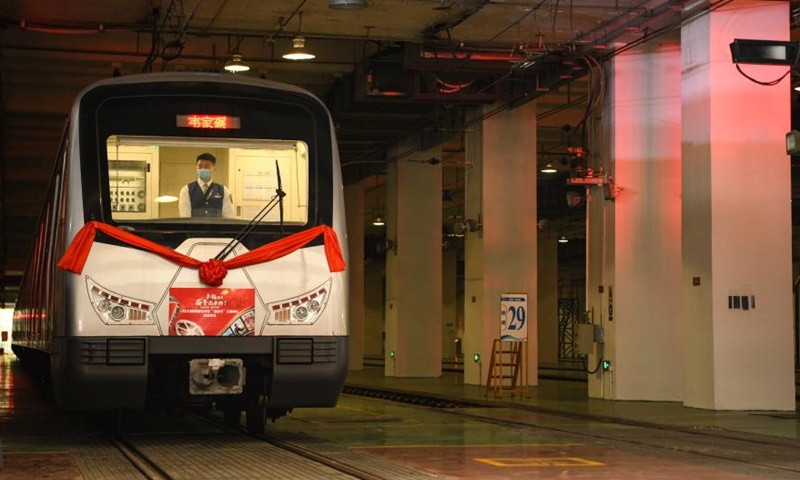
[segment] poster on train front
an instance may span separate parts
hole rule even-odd
[[[254,334],[254,316],[255,294],[254,289],[208,288],[170,288],[169,309],[170,320],[169,327],[169,335],[178,336],[248,336]]]

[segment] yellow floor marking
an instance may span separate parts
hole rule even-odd
[[[605,464],[600,462],[574,457],[526,457],[521,458],[475,458],[476,461],[499,467],[572,467],[595,466],[604,466]]]

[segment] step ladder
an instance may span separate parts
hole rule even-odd
[[[527,385],[525,372],[526,368],[525,341],[506,341],[494,339],[486,385],[488,390],[496,394],[517,393],[525,392]]]

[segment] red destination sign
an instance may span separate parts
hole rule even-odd
[[[223,115],[195,114],[187,115],[176,115],[177,127],[183,127],[201,129],[240,129],[240,118]]]

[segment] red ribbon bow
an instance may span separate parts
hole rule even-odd
[[[223,261],[212,259],[204,262],[185,255],[116,227],[96,221],[89,221],[77,234],[58,263],[58,267],[78,274],[82,272],[98,230],[115,239],[158,255],[180,266],[199,269],[200,281],[211,286],[220,286],[228,270],[270,261],[292,253],[310,242],[321,234],[324,236],[324,248],[330,272],[344,271],[345,265],[337,235],[333,229],[325,225],[316,226],[262,246],[236,257]]]
[[[221,285],[223,280],[227,274],[227,269],[223,263],[223,262],[217,259],[210,259],[210,260],[201,264],[199,268],[199,278],[204,283],[211,286],[217,286]]]

